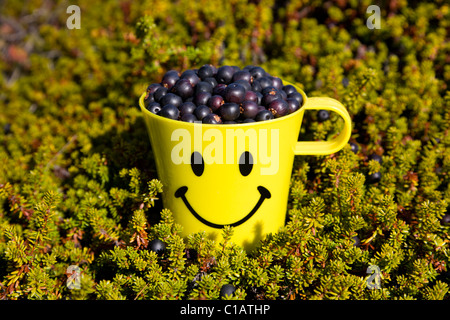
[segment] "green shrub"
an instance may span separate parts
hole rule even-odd
[[[25,9],[19,2],[9,1],[2,3],[0,81],[0,297],[4,299],[218,299],[221,286],[229,282],[237,288],[234,299],[449,299],[449,224],[442,222],[450,203],[450,98],[449,35],[450,7],[443,1],[424,3],[413,1],[381,2],[381,29],[366,28],[368,1],[340,1],[335,3],[316,1],[147,1],[141,5],[130,1],[81,1],[81,29],[66,29],[66,1],[30,1]],[[238,65],[257,64],[289,81],[298,83],[309,96],[327,95],[343,102],[352,116],[354,127],[350,141],[360,147],[355,155],[349,146],[334,155],[296,157],[292,174],[287,225],[277,233],[270,235],[250,254],[229,241],[233,228],[224,228],[224,241],[216,243],[200,233],[180,238],[181,226],[174,222],[171,212],[161,206],[161,184],[157,179],[151,147],[136,100],[149,83],[160,81],[165,70],[195,68],[205,63]],[[307,113],[301,133],[311,140],[332,138],[342,123],[333,113],[328,121],[318,123],[316,115]],[[368,266],[379,266],[381,273],[380,289],[368,289]],[[161,257],[146,249],[149,241],[160,238],[168,247]],[[80,289],[70,288],[68,266],[79,267]],[[371,184],[367,176],[380,171],[381,181]],[[382,156],[382,164],[369,159],[374,153]]]

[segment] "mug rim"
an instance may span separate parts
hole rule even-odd
[[[302,95],[303,99],[303,104],[299,109],[292,113],[288,115],[273,119],[264,121],[254,122],[249,123],[223,124],[211,124],[201,123],[202,126],[206,126],[211,128],[216,127],[221,127],[225,126],[227,128],[235,127],[254,126],[260,126],[264,125],[268,123],[280,122],[296,116],[305,106],[308,98],[305,92],[301,89],[295,84],[284,80],[282,80],[284,85],[291,85],[295,87],[298,92]],[[148,116],[153,117],[159,121],[168,121],[169,123],[180,122],[180,120],[176,120],[163,117],[158,115],[151,112],[145,107],[144,103],[144,99],[146,95],[146,91],[139,97],[139,105],[142,111],[148,115]],[[185,122],[181,122],[185,125],[195,125],[195,123]]]

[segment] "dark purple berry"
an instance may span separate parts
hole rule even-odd
[[[271,86],[266,87],[262,90],[261,91],[262,94],[265,95],[273,91],[277,92],[278,94],[278,89],[271,85]]]
[[[173,106],[178,107],[182,105],[183,101],[181,97],[173,93],[168,93],[162,97],[159,103],[163,106],[170,104],[175,105]]]
[[[162,241],[158,239],[154,239],[148,243],[148,248],[149,250],[154,252],[158,255],[162,255],[165,251],[166,249],[166,245]]]
[[[236,289],[233,285],[229,284],[226,284],[222,286],[220,290],[220,297],[232,296],[235,293]]]
[[[209,100],[208,106],[211,108],[212,112],[216,112],[224,103],[224,100],[222,96],[220,95],[213,95]]]
[[[206,64],[199,68],[199,69],[197,73],[199,77],[203,80],[207,79],[205,78],[213,77],[215,72],[215,68],[211,65],[210,64]]]
[[[224,97],[225,101],[239,104],[243,102],[245,97],[245,92],[246,94],[245,88],[241,85],[237,83],[230,83],[225,90],[225,93]]]
[[[273,113],[268,110],[263,110],[259,112],[258,113],[255,118],[256,121],[265,121],[270,120],[274,118]]]
[[[183,99],[189,98],[189,97],[193,95],[194,91],[193,87],[191,85],[190,81],[187,79],[180,78],[175,84],[172,89],[173,92],[178,95]]]
[[[234,66],[230,66],[233,68],[234,72],[234,73],[240,71],[241,70],[238,66],[232,65]]]
[[[238,71],[233,74],[232,81],[235,82],[239,80],[243,80],[249,83],[249,85],[252,81],[253,83],[253,79],[249,71],[243,70],[239,70],[241,71]]]
[[[222,124],[237,124],[237,122],[235,121],[231,121],[227,120],[222,122],[224,123]]]
[[[381,174],[380,172],[376,172],[371,174],[370,174],[367,179],[368,183],[376,183],[380,181],[381,179]]]
[[[360,238],[358,236],[354,236],[353,239],[354,243],[353,241],[353,246],[355,247],[359,247],[361,244]]]
[[[255,117],[259,111],[258,105],[256,102],[252,101],[244,101],[242,104],[242,114],[245,119],[251,119],[255,118]]]
[[[262,99],[261,104],[267,107],[269,106],[272,101],[277,100],[281,100],[282,98],[280,94],[275,90],[272,90],[265,94],[264,94]]]
[[[445,214],[441,220],[441,224],[446,226],[450,225],[450,214]]]
[[[345,87],[343,88],[347,88],[349,84],[349,79],[345,77],[342,79],[342,85]]]
[[[156,90],[163,86],[160,85],[162,84],[157,83],[153,83],[148,86],[146,92],[147,90],[147,93],[153,94],[157,91]]]
[[[330,115],[329,117],[329,112],[326,110],[319,110],[317,114],[317,117],[319,122],[323,122],[329,119]]]
[[[352,142],[349,143],[351,147],[351,151],[356,154],[358,152],[359,148],[357,144]]]
[[[292,93],[297,92],[296,88],[292,85],[287,85],[283,86],[282,90],[286,92],[287,96],[288,95]]]
[[[220,107],[219,111],[224,121],[233,121],[237,119],[240,115],[240,109],[238,104],[234,103],[225,103]]]
[[[217,86],[218,85],[217,80],[213,77],[207,77],[209,78],[205,78],[203,81],[203,82],[207,82],[207,83],[211,84],[211,85],[213,88]]]
[[[198,256],[198,252],[194,249],[190,248],[191,249],[186,249],[185,252],[184,258],[191,261],[196,261],[196,260]]]
[[[144,98],[144,106],[146,107],[151,103],[155,102],[155,99],[153,94],[147,92],[145,97]]]
[[[155,114],[159,114],[158,113],[161,109],[161,108],[160,104],[156,102],[153,102],[149,104],[146,108],[146,109]]]
[[[267,87],[272,86],[272,80],[268,77],[262,77],[255,80],[258,81],[260,83],[261,89],[262,90]]]
[[[287,98],[292,98],[296,99],[299,103],[300,106],[304,105],[303,104],[303,96],[298,92],[294,92],[290,94],[288,94]]]
[[[180,75],[178,71],[174,70],[169,70],[171,71],[166,72],[162,79],[161,84],[162,85],[167,88],[170,89],[173,87],[180,77]]]
[[[213,88],[213,90],[212,94],[215,95],[221,95],[223,97],[225,93],[225,89],[226,91],[227,85],[225,84],[218,84],[217,86]]]
[[[163,96],[164,97],[168,92],[168,88],[164,87],[161,87],[157,89],[154,94],[155,101],[160,102]]]
[[[255,92],[255,93],[257,97],[257,101],[256,101],[258,105],[261,105],[262,104],[262,100],[263,96],[261,92]]]
[[[195,87],[195,94],[202,93],[200,92],[205,92],[212,93],[213,87],[210,83],[205,81],[200,81]]]
[[[370,157],[370,160],[374,160],[380,163],[381,165],[382,163],[382,157],[380,155],[376,154],[372,154]]]
[[[222,66],[217,69],[217,72],[215,76],[218,83],[227,84],[231,83],[233,75],[234,75],[235,71],[233,67],[229,66]]]
[[[286,101],[288,105],[288,114],[292,113],[296,111],[300,108],[299,102],[296,99],[292,98],[287,98]]]
[[[185,122],[194,123],[196,121],[198,121],[197,117],[193,114],[185,114],[181,116],[180,120]]]
[[[257,66],[250,69],[249,72],[253,78],[253,79],[257,79],[265,76],[266,74],[265,70],[262,68],[258,66]]]
[[[185,102],[179,107],[180,113],[181,117],[182,116],[186,114],[192,114],[194,111],[196,107],[196,105],[192,102]]]
[[[3,127],[3,131],[5,135],[9,135],[11,132],[11,125],[10,123],[6,123]]]
[[[275,77],[273,76],[268,78],[272,80],[272,85],[279,90],[282,90],[283,86],[283,84],[282,80],[278,77]]]
[[[251,85],[252,86],[252,90],[256,92],[260,92],[262,90],[261,83],[260,85],[259,81],[253,81]]]
[[[193,103],[195,103],[197,106],[202,105],[207,105],[211,97],[211,93],[207,92],[200,92],[194,96]]]
[[[200,79],[194,70],[187,70],[183,72],[180,77],[182,79],[188,79],[191,84],[192,87],[195,87],[200,81]]]
[[[221,124],[222,122],[222,121],[219,115],[212,113],[207,115],[203,118],[202,122],[206,124]]]
[[[273,114],[275,118],[281,117],[287,114],[288,114],[288,106],[287,102],[281,99],[276,99],[269,104],[268,110]]]
[[[167,104],[160,110],[159,115],[163,117],[175,120],[177,120],[179,116],[179,111],[177,107],[171,104]]]
[[[250,90],[248,90],[248,92],[247,90],[244,98],[244,101],[252,101],[257,103],[258,99],[258,98],[255,92]]]
[[[250,118],[248,118],[244,120],[243,119],[242,123],[250,123],[255,122],[255,120]]]
[[[203,120],[203,118],[207,116],[207,115],[212,113],[211,109],[205,105],[200,105],[195,109],[194,113],[198,120]]]
[[[243,86],[246,92],[247,91],[252,90],[251,84],[248,82],[244,80],[238,80],[232,83],[236,83],[239,84]]]

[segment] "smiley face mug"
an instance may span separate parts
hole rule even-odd
[[[351,119],[345,107],[337,100],[326,97],[307,97],[303,91],[294,85],[303,98],[303,104],[300,109],[288,115],[271,120],[258,122],[235,124],[213,124],[191,123],[164,118],[147,110],[144,105],[145,92],[140,98],[139,104],[143,114],[153,151],[159,178],[163,185],[162,204],[171,211],[176,222],[183,226],[183,236],[198,232],[205,231],[208,237],[218,240],[221,234],[221,229],[228,225],[234,228],[232,241],[248,250],[252,250],[268,233],[276,233],[285,223],[290,180],[295,155],[325,155],[337,152],[347,144],[351,134]],[[329,141],[298,141],[303,115],[306,110],[329,110],[337,113],[344,119],[344,127],[337,137]]]

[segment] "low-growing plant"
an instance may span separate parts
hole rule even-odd
[[[141,4],[129,1],[77,1],[81,14],[81,29],[67,29],[66,1],[32,1],[24,8],[20,2],[6,1],[1,4],[0,117],[0,299],[12,299],[367,299],[449,299],[450,107],[450,44],[448,40],[450,6],[444,1],[381,2],[381,29],[371,29],[366,26],[368,0],[329,2],[315,1],[148,1]],[[202,232],[180,237],[181,226],[161,201],[162,184],[158,179],[150,143],[137,101],[149,83],[159,82],[166,71],[198,68],[207,63],[218,65],[258,65],[287,81],[296,83],[310,96],[330,96],[344,103],[352,117],[353,129],[350,144],[339,152],[328,156],[296,157],[291,177],[286,226],[266,238],[250,253],[232,242],[233,227],[223,228],[223,240],[217,243]],[[341,119],[331,112],[327,120],[315,113],[305,113],[302,135],[311,140],[331,139],[341,129]],[[232,295],[220,296],[225,284],[236,288]],[[162,250],[152,250],[155,238],[163,243]]]

